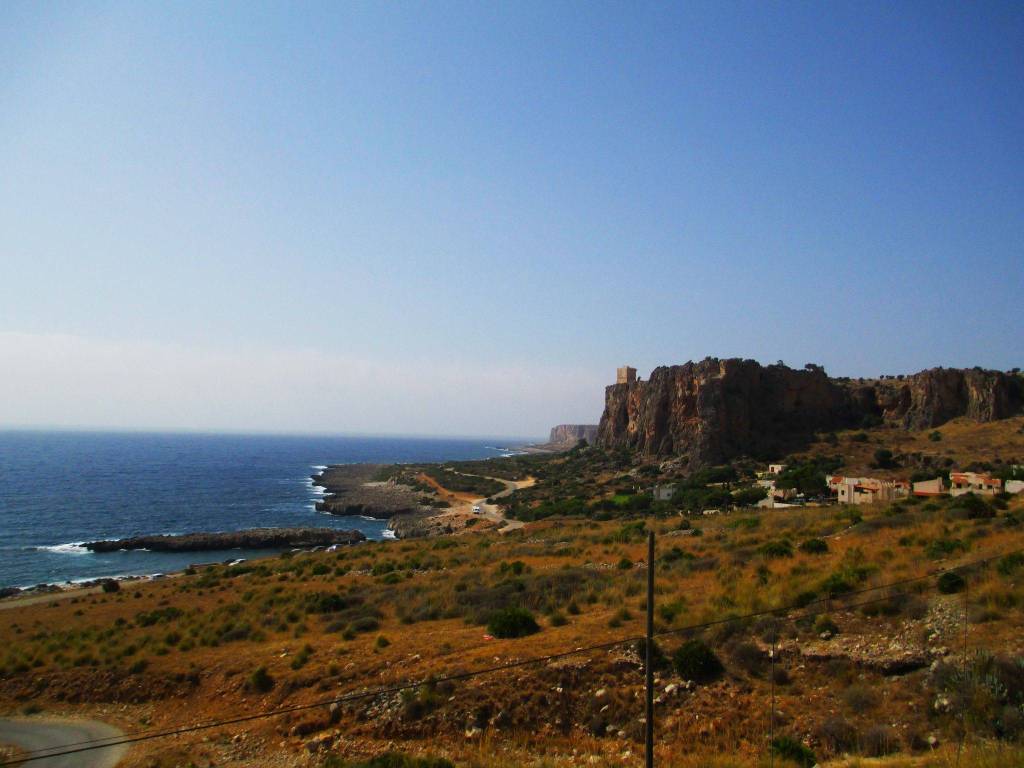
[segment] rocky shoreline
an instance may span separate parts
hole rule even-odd
[[[233,532],[211,533],[194,533],[179,535],[159,535],[132,537],[123,539],[88,542],[82,545],[92,552],[107,552],[144,549],[163,552],[189,552],[242,549],[299,548],[339,545],[351,545],[365,540],[366,536],[358,530],[341,530],[326,528],[260,528]]]
[[[333,465],[311,476],[313,484],[325,490],[325,497],[315,505],[318,511],[340,516],[357,515],[388,520],[388,527],[398,539],[432,537],[452,534],[455,530],[451,518],[444,514],[445,505],[441,507],[436,506],[437,496],[430,487],[417,487],[391,479],[380,479],[389,465],[368,464]]]
[[[325,490],[325,497],[316,503],[316,510],[338,516],[362,516],[380,519],[389,519],[399,515],[429,510],[429,505],[423,503],[423,492],[407,485],[397,483],[393,480],[377,480],[380,470],[387,465],[369,464],[333,465],[310,477],[315,485]]]

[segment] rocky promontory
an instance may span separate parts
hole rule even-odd
[[[929,369],[916,374],[867,380],[830,378],[820,366],[809,364],[803,369],[792,369],[782,364],[764,366],[753,360],[707,358],[701,361],[655,368],[649,379],[611,385],[606,388],[606,402],[596,441],[605,448],[628,447],[650,455],[680,455],[693,468],[741,457],[774,458],[799,448],[816,432],[886,423],[905,429],[931,429],[959,416],[982,422],[1011,417],[1024,409],[1024,379],[1016,373],[979,369]]]
[[[334,515],[348,516],[355,515],[384,519],[388,519],[397,515],[429,510],[429,505],[422,504],[423,492],[393,479],[377,479],[385,465],[366,464],[332,465],[312,477],[313,483],[325,490],[325,497],[316,503],[316,510]]]
[[[366,540],[365,534],[357,530],[342,530],[326,528],[263,528],[232,532],[200,533],[142,536],[113,540],[87,542],[83,546],[91,551],[100,552],[143,549],[165,552],[186,552],[240,549],[282,549],[354,544]]]
[[[598,425],[562,424],[551,428],[548,444],[553,447],[573,447],[581,440],[585,440],[592,445],[596,442],[598,431]]]

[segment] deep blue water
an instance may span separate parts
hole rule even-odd
[[[314,512],[317,493],[308,477],[320,466],[336,463],[435,461],[500,456],[495,441],[448,439],[96,433],[84,432],[0,431],[0,585],[22,586],[110,576],[174,571],[193,563],[267,554],[240,551],[178,554],[145,552],[90,553],[75,545],[81,542],[146,534],[236,530],[255,527],[315,526],[361,529],[371,539],[384,538],[385,522],[355,517],[335,517]]]

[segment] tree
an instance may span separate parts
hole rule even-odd
[[[892,450],[881,448],[874,451],[874,460],[873,467],[879,469],[889,469],[898,466],[894,459]]]

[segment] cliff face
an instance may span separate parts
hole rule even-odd
[[[986,422],[1010,417],[1021,412],[1023,396],[1020,377],[997,371],[974,369],[953,369],[933,368],[913,375],[902,381],[886,380],[877,387],[877,400],[885,420],[895,422],[908,429],[926,429],[936,427],[953,418],[964,416],[980,422]]]
[[[564,424],[553,427],[550,432],[549,443],[553,445],[575,445],[579,440],[583,439],[593,445],[596,441],[598,430],[598,425],[578,425]]]
[[[598,430],[597,443],[606,447],[630,447],[647,454],[684,456],[692,466],[704,466],[744,455],[772,459],[798,447],[817,431],[856,427],[868,418],[880,418],[914,429],[931,428],[959,415],[985,421],[1008,417],[1022,410],[1021,378],[998,371],[931,369],[900,380],[890,379],[862,384],[829,378],[822,369],[794,370],[782,365],[763,366],[752,360],[708,358],[702,361],[655,369],[647,381],[607,386],[605,408]]]

